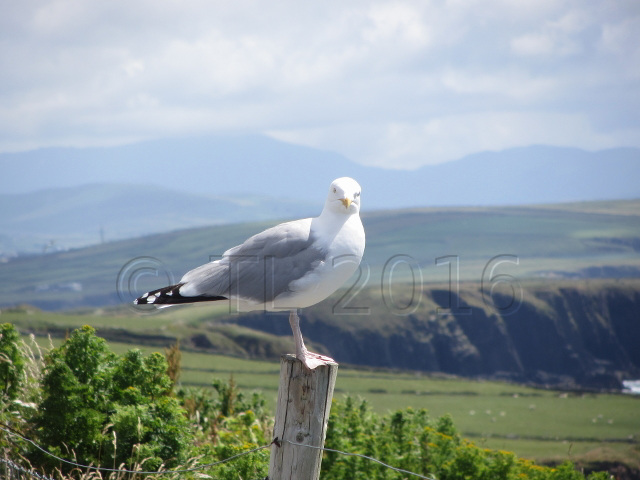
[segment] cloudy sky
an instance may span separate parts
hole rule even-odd
[[[337,151],[360,163],[397,168],[409,168],[451,160],[473,152],[541,143],[595,149],[619,146],[640,146],[640,3],[636,0],[582,0],[318,1],[106,0],[3,0],[0,21],[0,153],[49,146],[117,145],[145,139],[218,133],[261,133],[287,141]]]

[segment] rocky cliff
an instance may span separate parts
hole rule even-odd
[[[318,350],[331,355],[339,362],[361,365],[409,369],[477,377],[483,376],[541,384],[611,389],[620,388],[622,379],[640,377],[640,280],[594,280],[579,282],[539,282],[522,285],[516,294],[512,289],[501,293],[497,289],[489,295],[477,284],[462,285],[457,293],[435,285],[423,290],[418,302],[415,291],[396,294],[396,305],[412,306],[399,311],[384,304],[374,290],[364,291],[352,302],[360,307],[351,314],[340,314],[349,309],[328,301],[302,312],[302,329],[305,339]],[[280,335],[290,335],[288,322],[271,314],[251,314],[237,317],[234,321],[250,328]]]

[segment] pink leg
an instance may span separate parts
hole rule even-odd
[[[299,326],[299,318],[296,311],[292,309],[289,319],[294,338],[296,350],[296,357],[310,370],[314,370],[317,366],[335,362],[332,358],[311,352],[306,349]]]

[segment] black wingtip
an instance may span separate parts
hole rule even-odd
[[[184,284],[185,283],[179,283],[181,284],[172,285],[148,292],[134,300],[133,304],[140,305],[175,305],[211,301],[227,300],[229,298],[222,296],[200,296],[192,297],[182,296],[179,291]]]

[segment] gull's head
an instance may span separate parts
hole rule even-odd
[[[348,177],[342,177],[333,181],[330,186],[325,208],[328,208],[332,211],[340,213],[353,214],[359,213],[360,207],[360,203],[361,187],[356,181]]]

